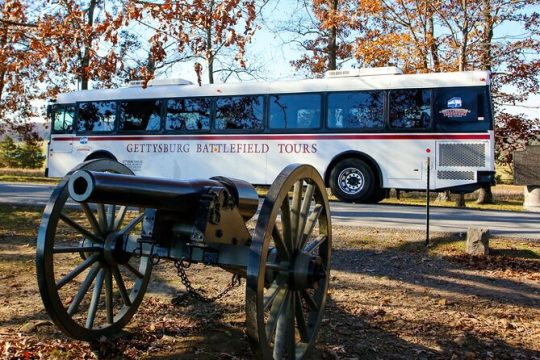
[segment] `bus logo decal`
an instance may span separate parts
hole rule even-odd
[[[88,137],[81,137],[79,141],[81,145],[82,144],[87,144],[88,142]]]
[[[448,108],[461,108],[462,106],[462,99],[459,97],[454,97],[450,99],[447,104]]]

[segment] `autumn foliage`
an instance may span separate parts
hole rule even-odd
[[[401,0],[397,1],[383,0],[350,1],[346,0],[313,0],[305,10],[313,21],[310,29],[299,27],[287,29],[305,35],[305,39],[299,44],[303,54],[301,58],[291,62],[293,66],[316,75],[344,66],[366,67],[396,65],[408,73],[477,70],[490,70],[492,74],[492,88],[496,123],[497,161],[502,164],[511,164],[513,151],[522,149],[538,135],[540,120],[523,114],[510,113],[508,109],[528,99],[531,95],[540,93],[540,60],[538,53],[540,46],[540,18],[534,1],[477,0],[453,1]]]
[[[131,0],[125,1],[83,0],[0,0],[0,123],[6,130],[29,129],[19,126],[43,114],[44,105],[35,106],[35,100],[51,97],[62,91],[119,85],[130,79],[146,79],[172,73],[178,64],[189,63],[200,82],[226,81],[232,74],[246,68],[250,60],[245,54],[259,26],[256,22],[260,8],[270,0]],[[498,0],[429,1],[425,0],[313,0],[299,3],[293,15],[298,21],[280,32],[294,32],[300,56],[291,60],[292,67],[319,77],[327,70],[353,66],[360,67],[397,65],[410,73],[486,69],[492,71],[492,83],[496,116],[498,160],[502,163],[510,163],[512,151],[526,145],[538,129],[537,121],[510,109],[540,91],[540,16],[533,0],[510,1]]]

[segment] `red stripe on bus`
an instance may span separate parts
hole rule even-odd
[[[94,136],[88,137],[89,141],[123,141],[130,140],[134,141],[183,140],[244,140],[248,141],[253,140],[490,140],[490,134],[393,134],[353,134],[307,135],[258,135],[168,135],[126,136]],[[81,137],[54,137],[53,141],[71,141]]]

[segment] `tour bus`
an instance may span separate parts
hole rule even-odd
[[[405,74],[397,67],[379,68],[329,71],[324,78],[300,80],[203,85],[199,86],[184,80],[153,80],[143,87],[141,82],[133,82],[124,88],[78,91],[59,95],[49,109],[52,124],[48,152],[47,175],[60,178],[81,161],[99,158],[114,159],[126,165],[137,175],[183,179],[204,178],[221,175],[239,178],[256,185],[269,185],[286,165],[293,163],[309,163],[317,169],[334,195],[345,202],[378,202],[384,197],[385,189],[426,190],[429,170],[430,190],[468,192],[494,181],[494,138],[489,71],[418,74]]]

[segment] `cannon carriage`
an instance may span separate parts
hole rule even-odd
[[[255,188],[244,181],[222,177],[203,180],[184,181],[136,177],[129,168],[113,160],[99,159],[81,164],[67,175],[53,192],[44,212],[38,235],[36,262],[39,288],[45,308],[56,325],[70,337],[90,341],[115,335],[129,322],[143,299],[153,267],[161,260],[173,260],[180,274],[193,262],[216,266],[246,280],[245,303],[247,333],[256,357],[267,359],[301,359],[314,343],[325,306],[330,272],[332,234],[328,201],[325,186],[317,171],[309,165],[290,165],[282,171],[270,188],[261,206],[254,231],[245,225],[257,212],[259,201]]]

